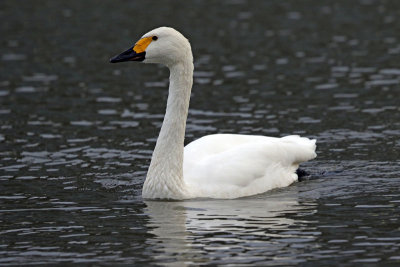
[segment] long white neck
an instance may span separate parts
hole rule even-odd
[[[180,62],[169,66],[170,72],[170,78],[169,91],[166,112],[159,136],[157,140],[145,182],[143,187],[142,196],[146,198],[175,199],[182,199],[190,197],[183,179],[183,168],[184,138],[191,91],[193,80],[193,61],[191,53],[185,62]]]

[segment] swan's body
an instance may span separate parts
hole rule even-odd
[[[184,138],[191,91],[193,80],[193,59],[190,45],[186,38],[174,29],[165,27],[160,27],[144,35],[134,46],[118,56],[114,57],[110,62],[130,61],[142,61],[146,63],[160,63],[166,65],[170,70],[170,78],[169,93],[166,112],[143,188],[142,197],[152,199],[183,199],[204,197],[230,199],[262,193],[270,189],[287,186],[299,179],[295,172],[300,163],[315,158],[316,140],[294,136],[288,136],[281,138],[232,134],[216,134],[203,137],[189,144],[184,149]]]

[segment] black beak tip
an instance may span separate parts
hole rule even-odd
[[[111,64],[112,63],[115,63],[131,61],[143,61],[145,58],[145,52],[137,53],[132,49],[134,48],[129,48],[129,49],[122,53],[113,57],[109,60]]]
[[[117,57],[113,57],[111,58],[110,58],[109,62],[112,63],[117,63],[118,62]]]

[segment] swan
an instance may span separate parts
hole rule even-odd
[[[193,81],[193,58],[190,43],[181,33],[171,27],[159,27],[145,34],[129,49],[110,59],[111,63],[134,61],[163,64],[170,69],[169,90],[165,115],[142,190],[142,198],[147,199],[168,199],[179,200],[197,198],[233,199],[262,193],[275,188],[288,186],[299,179],[296,172],[300,163],[316,158],[316,141],[295,135],[286,136],[281,138],[251,135],[231,134],[214,134],[201,137],[184,147],[184,140],[190,97]]]

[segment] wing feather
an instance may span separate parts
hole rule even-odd
[[[300,163],[315,157],[315,140],[311,140],[297,136],[289,136],[282,138],[226,134],[208,135],[185,146],[184,167],[184,178],[187,183],[202,185],[209,184],[215,185],[236,186],[243,189],[258,180],[267,177],[269,173],[276,176],[276,173],[283,170],[292,175]]]

